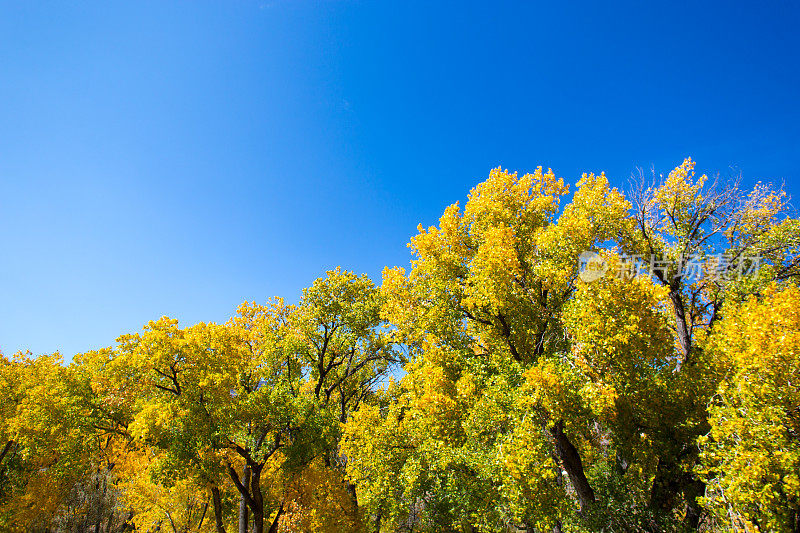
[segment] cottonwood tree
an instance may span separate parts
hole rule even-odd
[[[225,516],[224,495],[233,487],[239,495],[238,531],[248,530],[276,532],[284,521],[303,522],[302,513],[314,513],[313,504],[305,495],[301,480],[317,480],[322,488],[337,482],[347,490],[338,449],[340,426],[352,410],[372,394],[372,385],[386,374],[396,355],[380,330],[379,293],[368,279],[338,269],[312,284],[296,307],[275,299],[265,305],[243,303],[237,316],[225,324],[202,324],[180,329],[176,320],[165,318],[149,323],[142,333],[120,336],[117,347],[109,351],[100,376],[112,384],[104,389],[113,400],[116,391],[126,391],[126,404],[133,404],[131,420],[124,427],[133,447],[150,452],[146,468],[166,491],[188,480],[198,488],[208,487],[217,532],[225,531],[232,521]],[[338,509],[346,518],[329,517],[332,522],[357,527],[358,510],[352,486]],[[137,519],[142,524],[160,515],[151,508]],[[161,490],[141,479],[137,486],[141,491]],[[189,509],[183,509],[184,522],[190,520]],[[141,497],[133,506],[144,510]],[[329,494],[340,494],[330,487]]]
[[[715,330],[709,347],[719,359],[726,373],[712,399],[709,414],[710,432],[701,439],[702,461],[698,470],[707,484],[704,502],[713,513],[718,530],[800,531],[800,356],[800,290],[794,285],[777,285],[768,286],[759,296],[751,296],[741,303],[726,304],[725,315]]]
[[[572,199],[559,214],[559,202],[568,188],[548,170],[520,176],[495,169],[487,181],[472,189],[463,212],[457,204],[446,209],[438,227],[424,228],[409,244],[415,256],[409,274],[398,268],[384,270],[385,317],[397,328],[398,339],[408,344],[415,358],[385,407],[368,406],[354,416],[345,433],[350,472],[359,487],[362,501],[383,526],[400,527],[416,514],[418,528],[501,531],[513,526],[534,530],[661,530],[699,527],[704,483],[695,470],[699,463],[697,439],[709,430],[708,404],[723,376],[718,364],[704,345],[725,303],[758,291],[768,280],[788,280],[797,275],[797,220],[786,217],[786,195],[761,184],[749,193],[709,184],[706,176],[694,177],[694,163],[688,159],[661,182],[636,190],[632,204],[601,175],[583,175]],[[581,280],[578,259],[584,250],[599,253],[609,271],[594,282]],[[690,279],[683,268],[691,258],[702,271],[698,279]]]
[[[105,441],[93,426],[85,398],[90,393],[89,380],[73,365],[65,366],[59,354],[34,357],[28,353],[17,353],[10,360],[0,355],[0,485],[0,527],[5,531],[34,531],[63,528],[90,527],[110,531],[125,521],[116,511],[113,492],[107,490],[108,465],[103,456]]]

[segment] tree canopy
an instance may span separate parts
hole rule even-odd
[[[751,190],[697,173],[688,158],[664,179],[640,180],[621,192],[604,175],[584,174],[572,190],[549,169],[521,175],[497,168],[470,192],[466,204],[447,206],[437,226],[420,228],[410,243],[411,268],[385,268],[381,284],[337,267],[312,283],[294,306],[277,297],[263,304],[244,302],[227,323],[184,326],[167,316],[147,323],[141,331],[120,336],[114,346],[77,355],[67,366],[58,355],[0,357],[0,528],[10,531],[335,532],[800,531],[800,220],[792,215],[785,191],[760,183]]]

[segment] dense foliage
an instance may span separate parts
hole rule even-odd
[[[410,269],[386,268],[380,288],[366,277],[337,269],[312,283],[296,306],[276,298],[264,304],[244,303],[227,323],[181,327],[167,316],[147,324],[141,332],[121,336],[113,347],[78,355],[66,366],[58,355],[0,357],[0,528],[4,531],[340,532],[685,531],[800,531],[800,220],[790,217],[786,194],[760,183],[750,192],[697,175],[688,158],[662,181],[634,186],[626,195],[611,187],[605,175],[584,174],[573,192],[549,170],[521,176],[497,169],[471,191],[465,206],[448,206],[437,226],[419,230],[409,245],[414,257]]]

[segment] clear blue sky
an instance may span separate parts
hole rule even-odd
[[[434,224],[446,205],[461,199],[496,166],[524,172],[543,164],[574,184],[582,171],[604,171],[622,188],[637,166],[667,171],[691,155],[703,171],[742,172],[746,180],[785,181],[790,192],[800,196],[800,1],[734,2],[529,3],[381,2],[248,0],[209,2],[0,2],[0,348],[7,355],[26,347],[39,354],[59,350],[66,355],[111,344],[116,337],[166,313],[187,323],[226,320],[241,301],[282,295],[292,302],[315,277],[338,265],[378,278],[383,265],[408,264],[407,243],[418,223]]]

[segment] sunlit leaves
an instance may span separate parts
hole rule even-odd
[[[701,440],[704,453],[704,471],[709,485],[706,502],[715,513],[722,527],[768,530],[790,530],[797,522],[800,509],[800,359],[800,292],[794,284],[783,287],[771,287],[761,299],[751,298],[740,306],[727,309],[728,313],[713,337],[713,348],[728,369],[726,379],[721,383],[709,409],[711,432]]]

